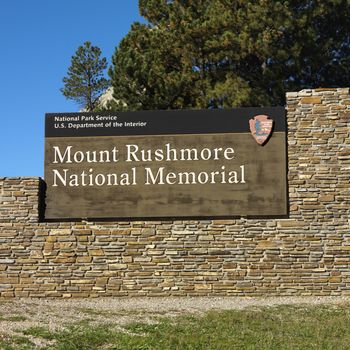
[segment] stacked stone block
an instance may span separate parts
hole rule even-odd
[[[243,296],[320,295],[350,295],[350,183],[350,129],[350,99],[349,88],[305,90],[287,94],[289,218],[277,219],[257,219],[243,218],[228,220],[126,221],[106,222],[45,222],[40,215],[44,187],[40,178],[0,178],[0,297],[64,297],[158,296],[239,295]]]

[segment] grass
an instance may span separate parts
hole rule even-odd
[[[92,349],[139,350],[223,350],[227,349],[292,350],[305,349],[310,350],[335,349],[339,350],[350,349],[350,305],[344,305],[340,307],[330,306],[304,307],[300,306],[285,306],[235,311],[221,311],[209,312],[202,316],[184,316],[173,318],[159,318],[156,324],[134,323],[124,326],[124,330],[117,329],[111,324],[92,324],[87,321],[67,326],[64,330],[51,332],[46,327],[33,327],[22,331],[21,337],[13,337],[0,341],[0,349],[9,350],[17,350],[38,349],[31,341],[33,337],[42,339],[51,343],[41,348],[47,350],[87,350]]]
[[[0,349],[3,350],[30,350],[35,349],[35,345],[26,337],[22,336],[14,336],[9,339],[0,339]]]
[[[34,327],[32,327],[27,329],[21,332],[25,335],[28,335],[44,339],[48,340],[52,340],[54,339],[53,334],[49,330],[44,327],[38,326]]]
[[[19,315],[14,315],[7,317],[2,316],[4,315],[0,315],[0,321],[5,321],[20,322],[25,321],[27,318],[25,316]]]

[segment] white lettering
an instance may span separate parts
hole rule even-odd
[[[139,148],[137,145],[126,145],[127,151],[126,161],[129,162],[134,161],[141,161],[137,158],[136,153]]]
[[[64,174],[64,178],[63,175],[62,177],[58,170],[54,169],[53,172],[53,174],[54,178],[52,187],[57,187],[57,180],[56,182],[57,176],[63,185],[64,186],[66,186],[67,174],[68,169],[63,169]]]
[[[57,159],[57,155],[60,161],[60,163],[64,163],[64,160],[65,158],[69,158],[68,159],[65,163],[72,163],[71,158],[71,150],[72,146],[67,146],[65,151],[63,155],[63,157],[60,151],[60,148],[57,146],[55,146],[53,147],[55,152],[54,155],[54,159],[53,163],[58,163]]]

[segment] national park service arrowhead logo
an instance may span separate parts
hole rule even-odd
[[[270,136],[272,132],[273,124],[273,120],[268,117],[269,116],[263,115],[258,115],[253,118],[249,120],[250,129],[253,136],[257,143],[262,146],[266,143]]]

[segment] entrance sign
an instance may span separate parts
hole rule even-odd
[[[116,218],[197,217],[270,216],[287,215],[287,176],[285,111],[283,107],[267,108],[243,108],[231,110],[200,110],[97,113],[51,113],[46,115],[45,142],[46,219]]]

